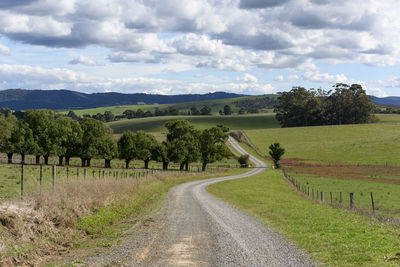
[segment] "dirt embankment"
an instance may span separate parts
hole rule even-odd
[[[10,201],[0,203],[0,266],[32,266],[39,263],[48,256],[58,255],[63,253],[71,247],[78,240],[88,234],[87,230],[78,227],[77,223],[83,216],[91,214],[113,203],[118,203],[140,187],[143,181],[139,179],[113,179],[92,179],[60,182],[55,192],[32,193],[22,201]],[[158,180],[157,176],[142,180],[151,179]]]

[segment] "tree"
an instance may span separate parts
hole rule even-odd
[[[174,149],[171,154],[171,160],[175,162],[180,163],[180,170],[186,169],[188,172],[190,163],[197,161],[200,156],[199,131],[196,131],[192,125],[186,120],[179,120],[167,122],[165,126],[168,131],[167,136],[167,140]]]
[[[17,132],[17,121],[16,117],[11,115],[6,117],[4,114],[0,114],[0,151],[6,153],[8,159],[8,163],[12,163],[12,157],[15,152],[14,145],[12,139],[13,135]]]
[[[178,109],[177,109],[173,107],[169,107],[167,111],[166,110],[166,115],[179,115],[179,113]]]
[[[134,118],[136,113],[134,112],[136,111],[130,110],[126,110],[122,113],[126,116],[126,118],[130,119]]]
[[[224,132],[222,127],[211,127],[213,128],[203,130],[199,138],[200,142],[200,150],[202,161],[202,171],[205,171],[208,163],[212,163],[222,159],[230,156],[231,154],[225,145],[225,142],[228,138],[228,133]]]
[[[103,143],[104,138],[107,138],[112,135],[112,131],[110,127],[101,122],[91,118],[85,118],[81,123],[81,127],[83,132],[82,139],[82,143],[80,153],[82,163],[82,167],[91,165],[91,159],[97,157],[101,157],[102,141]]]
[[[376,108],[360,85],[357,84],[349,85],[339,83],[334,86],[335,90],[327,92],[321,89],[316,90],[312,89],[308,90],[302,87],[293,87],[291,91],[281,93],[279,100],[279,104],[275,106],[276,118],[283,127],[304,126],[327,125],[359,123],[367,123],[375,120],[373,113]]]
[[[285,151],[285,149],[280,146],[280,143],[274,143],[270,145],[269,148],[270,149],[269,154],[273,160],[274,164],[276,168],[279,168],[280,166],[279,162]]]
[[[245,155],[241,155],[238,159],[239,165],[240,163],[241,168],[246,168],[248,167],[250,163],[249,162],[249,155],[247,154]]]
[[[104,114],[100,113],[98,113],[96,114],[91,116],[91,118],[95,119],[102,122],[105,122],[105,118]]]
[[[225,105],[223,109],[224,115],[231,115],[232,113],[231,107],[229,105]]]
[[[207,106],[203,106],[200,111],[201,115],[211,115],[211,108]]]
[[[148,134],[143,131],[138,131],[134,136],[134,142],[136,150],[136,158],[144,161],[144,168],[148,170],[148,165],[150,161],[152,158],[152,152],[154,148],[157,144],[157,142],[154,136],[150,134]]]
[[[140,118],[144,117],[144,113],[145,114],[143,110],[142,109],[138,109],[135,114],[135,118]]]
[[[190,109],[191,115],[200,115],[200,111],[198,110],[196,106],[192,106]]]
[[[122,135],[118,141],[118,154],[120,159],[124,159],[126,164],[126,168],[128,169],[129,168],[129,164],[131,160],[135,159],[136,155],[136,151],[135,134],[131,131],[127,131],[122,134]]]
[[[283,92],[279,98],[279,104],[275,106],[274,112],[276,112],[276,119],[278,120],[282,127],[307,126],[320,125],[323,120],[322,116],[323,114],[321,102],[321,99],[315,90],[307,90],[302,87],[293,87],[290,92]]]
[[[83,131],[79,123],[75,120],[69,117],[61,117],[57,118],[51,131],[50,131],[53,135],[53,139],[55,140],[56,146],[55,148],[56,152],[55,154],[59,156],[59,165],[62,166],[64,158],[66,165],[69,165],[70,158],[75,156],[79,156],[82,143]]]
[[[162,116],[165,114],[157,107],[156,106],[154,113],[155,116]]]
[[[335,90],[330,96],[326,98],[326,112],[327,121],[331,124],[350,124],[367,123],[374,120],[373,112],[375,111],[376,107],[370,100],[369,97],[363,89],[361,85],[353,84],[350,86],[346,84],[339,83],[334,86]]]
[[[33,137],[35,141],[39,148],[35,151],[36,159],[36,164],[39,164],[40,156],[43,155],[46,164],[48,164],[48,160],[50,155],[54,154],[55,150],[55,146],[54,139],[50,132],[54,122],[54,112],[50,110],[43,109],[39,110],[28,110],[24,115],[23,119],[29,126],[32,131]]]
[[[171,151],[174,149],[169,142],[164,141],[160,143],[158,143],[153,147],[152,154],[152,159],[162,163],[162,169],[164,170],[168,170],[168,166],[170,161]]]
[[[152,117],[153,115],[151,111],[147,111],[144,113],[144,117]]]
[[[11,140],[13,144],[13,148],[14,148],[13,152],[21,155],[21,162],[24,163],[25,161],[25,155],[30,154],[34,154],[38,147],[34,140],[33,136],[32,131],[29,127],[29,125],[24,122],[18,120],[18,124],[16,130],[12,134]]]
[[[111,160],[117,157],[118,153],[118,149],[117,144],[115,140],[112,135],[106,135],[101,141],[99,148],[99,153],[104,160],[105,162],[105,168],[111,168]]]
[[[114,121],[115,117],[115,115],[110,111],[105,111],[104,114],[104,121],[106,122],[110,122]]]

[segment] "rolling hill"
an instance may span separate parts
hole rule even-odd
[[[89,94],[66,90],[36,90],[14,89],[0,91],[0,107],[7,107],[13,110],[40,109],[42,108],[53,109],[80,109],[124,105],[133,105],[142,103],[151,104],[157,103],[160,104],[167,104],[200,101],[207,101],[219,99],[242,97],[243,95],[233,93],[219,92],[203,94],[171,95],[157,95],[141,93],[132,94],[112,93],[97,93]]]
[[[123,105],[103,107],[87,109],[72,109],[78,116],[83,116],[84,114],[93,115],[107,111],[111,111],[115,115],[122,115],[123,112],[128,109],[133,110],[141,109],[145,111],[149,111],[154,112],[157,107],[161,110],[171,109],[175,109],[179,111],[179,114],[186,115],[189,110],[193,106],[200,110],[203,106],[207,106],[211,108],[211,113],[215,115],[219,114],[219,110],[223,110],[224,105],[230,105],[233,113],[238,113],[240,107],[236,104],[240,101],[249,101],[259,99],[263,99],[268,97],[272,100],[276,100],[278,95],[260,95],[256,96],[246,96],[231,98],[227,98],[211,100],[207,100],[188,102],[169,104],[129,105]],[[273,102],[271,105],[263,109],[273,109]],[[68,110],[64,111],[61,111],[61,113],[68,113]]]
[[[400,97],[392,96],[388,97],[384,97],[380,98],[378,97],[372,96],[372,102],[376,103],[374,104],[383,105],[396,106],[400,106]]]

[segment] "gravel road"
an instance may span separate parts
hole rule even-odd
[[[272,229],[266,226],[208,194],[205,189],[208,185],[226,180],[244,178],[263,172],[267,165],[251,155],[250,160],[257,166],[248,172],[238,175],[205,180],[186,183],[173,188],[169,193],[162,209],[134,227],[120,245],[112,248],[104,254],[97,255],[83,259],[86,264],[92,266],[313,266],[307,255],[296,247],[283,239]],[[229,142],[242,154],[247,153],[230,137]]]

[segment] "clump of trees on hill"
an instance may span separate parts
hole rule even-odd
[[[188,115],[211,115],[211,111],[212,111],[210,107],[205,105],[206,106],[203,106],[199,111],[198,108],[196,106],[192,106],[188,112]]]
[[[278,104],[278,100],[276,98],[272,98],[267,96],[265,97],[258,97],[254,99],[244,99],[234,102],[237,107],[239,107],[239,114],[254,113],[258,113],[263,109],[271,109],[276,105]]]
[[[157,107],[155,108],[154,112],[147,110],[140,109],[134,110],[128,109],[123,112],[122,115],[115,115],[110,111],[106,111],[103,113],[99,113],[92,115],[88,114],[84,114],[83,118],[92,118],[104,122],[109,122],[127,118],[127,119],[142,118],[157,116],[164,116],[189,115],[211,115],[211,107],[204,105],[199,111],[196,106],[192,106],[187,113],[181,111],[174,107],[170,107],[166,109],[162,110]],[[69,111],[67,116],[79,121],[83,119],[80,116],[76,115],[74,111]],[[10,110],[7,109],[3,109],[5,110],[0,110],[0,113],[4,113]]]
[[[361,85],[356,84],[350,85],[339,83],[334,86],[334,90],[326,91],[320,89],[316,90],[307,90],[302,87],[294,87],[290,92],[283,92],[278,99],[280,103],[275,106],[276,118],[282,127],[305,126],[328,125],[353,124],[366,123],[376,120],[373,114],[377,107],[370,101],[369,97],[363,89]]]
[[[112,160],[116,158],[125,159],[127,169],[131,160],[143,160],[144,168],[148,169],[150,160],[163,162],[163,169],[167,170],[170,162],[179,163],[181,170],[188,170],[190,163],[201,161],[203,172],[208,164],[229,157],[231,154],[224,144],[228,137],[227,133],[229,129],[222,126],[217,126],[201,131],[196,129],[186,120],[171,121],[165,125],[168,131],[166,140],[162,142],[157,141],[153,135],[140,131],[135,133],[130,131],[124,132],[118,141],[114,138],[111,128],[94,118],[84,118],[79,122],[67,116],[55,117],[54,111],[42,109],[44,110],[27,110],[20,121],[12,113],[0,114],[0,151],[7,154],[8,162],[12,163],[13,154],[20,154],[22,163],[25,161],[25,155],[30,154],[36,156],[36,164],[40,164],[40,158],[43,157],[45,164],[48,164],[50,156],[58,156],[59,165],[69,165],[71,157],[80,157],[82,166],[90,166],[92,158],[104,159],[105,168],[110,168]]]

